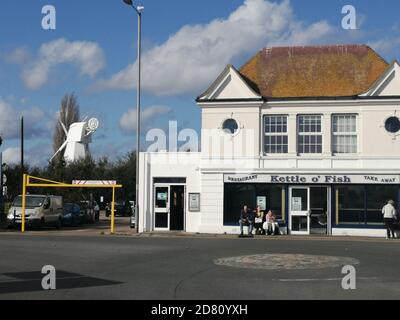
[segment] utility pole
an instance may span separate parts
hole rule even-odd
[[[21,165],[20,163],[21,169],[21,176],[20,180],[21,184],[21,195],[22,193],[23,186],[24,172],[25,174],[24,169],[24,117],[21,117]]]

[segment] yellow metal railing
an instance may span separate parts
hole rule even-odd
[[[122,188],[122,185],[89,185],[81,185],[69,184],[50,180],[36,177],[25,174],[24,173],[23,180],[22,208],[21,232],[24,233],[25,231],[25,220],[26,198],[26,192],[27,188],[31,187],[38,188],[88,188],[93,189],[95,188],[112,189],[111,219],[111,234],[114,234],[115,230],[115,190],[118,188]],[[41,183],[30,182],[34,180],[41,182]]]

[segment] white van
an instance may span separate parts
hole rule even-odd
[[[26,195],[25,222],[27,227],[36,227],[53,226],[57,228],[57,229],[61,227],[61,223],[63,211],[63,199],[61,196],[43,195]],[[9,226],[14,226],[22,223],[22,196],[17,196],[8,212],[7,221]]]

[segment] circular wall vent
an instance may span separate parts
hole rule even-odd
[[[398,117],[392,116],[393,117],[389,117],[385,122],[385,129],[390,133],[396,133],[400,131],[400,121]]]

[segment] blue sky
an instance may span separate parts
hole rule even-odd
[[[96,1],[92,0],[73,1],[59,0],[28,0],[22,1],[2,0],[0,6],[0,133],[6,138],[2,149],[8,162],[18,161],[18,120],[21,114],[25,114],[27,135],[26,145],[27,159],[32,164],[45,164],[51,155],[51,136],[60,100],[65,93],[73,92],[78,96],[82,115],[97,116],[102,124],[95,136],[91,148],[95,156],[107,155],[113,158],[121,156],[134,147],[135,74],[137,19],[135,13],[119,0]],[[383,2],[354,0],[344,1],[293,0],[289,1],[245,0],[192,0],[171,0],[167,1],[141,0],[140,4],[145,6],[143,17],[143,82],[144,134],[151,128],[168,128],[168,120],[177,120],[180,128],[200,129],[200,111],[194,100],[215,78],[228,62],[238,67],[264,46],[351,43],[368,43],[388,61],[397,59],[400,46],[399,25],[396,15],[400,8],[398,1],[388,0]],[[357,9],[358,30],[341,29],[341,8],[348,3]],[[54,5],[57,11],[57,30],[44,31],[41,27],[43,5]]]

